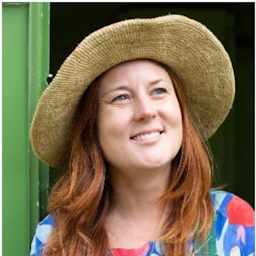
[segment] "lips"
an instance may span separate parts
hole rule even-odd
[[[162,132],[163,131],[151,131],[149,132],[144,132],[139,134],[132,137],[130,138],[133,140],[139,141],[142,140],[148,139],[152,139],[159,136]]]

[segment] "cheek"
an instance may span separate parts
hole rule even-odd
[[[178,126],[179,126],[182,131],[182,128],[183,124],[181,109],[177,99],[176,97],[176,103],[174,108],[173,109],[174,111],[173,116],[174,116]]]
[[[181,134],[181,139],[183,136],[183,120],[181,112],[180,111],[177,119],[179,133]]]
[[[108,129],[109,131],[108,125],[109,127],[108,121],[107,114],[105,110],[101,105],[98,110],[97,123],[97,134],[100,145],[103,151],[104,151],[105,146],[104,145],[106,144],[105,140]]]
[[[166,104],[165,109],[166,118],[167,118],[170,125],[175,128],[180,128],[182,131],[182,115],[180,107],[178,102],[177,99],[173,100],[168,103],[170,104]]]
[[[124,131],[117,122],[117,121],[112,119],[112,116],[105,116],[98,120],[98,138],[101,150],[103,154],[103,156],[106,162],[111,166],[116,162],[116,156],[121,157],[120,154],[121,154],[120,150],[123,146],[122,142],[124,141],[123,135]]]
[[[110,151],[110,149],[111,145],[110,145],[109,141],[112,141],[109,138],[108,132],[109,128],[107,128],[107,124],[105,119],[102,119],[98,121],[97,128],[97,133],[100,146],[101,149],[104,157],[106,160],[106,153]]]
[[[97,131],[99,140],[101,147],[110,146],[112,145],[110,144],[116,143],[116,139],[121,137],[124,133],[124,132],[127,128],[127,123],[125,119],[125,115],[123,113],[119,113],[122,111],[111,111],[106,108],[108,107],[103,107],[105,108],[99,109],[99,112],[97,122]]]
[[[170,128],[172,130],[173,138],[171,139],[175,139],[175,144],[180,148],[182,143],[183,137],[183,120],[181,110],[179,106],[178,102],[170,108],[171,110],[168,115],[168,117]]]
[[[112,130],[107,118],[102,116],[102,118],[100,115],[97,124],[97,132],[100,145],[103,150],[105,147],[106,144],[107,146],[110,131]]]
[[[180,148],[182,143],[183,137],[183,122],[182,115],[180,110],[180,108],[178,113],[176,123],[177,121],[177,134],[179,138],[178,140],[179,142],[179,146]]]
[[[179,109],[177,117],[177,143],[179,145],[177,145],[179,149],[181,148],[184,135],[183,128],[183,119],[182,114],[179,106]]]

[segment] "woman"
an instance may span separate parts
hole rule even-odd
[[[254,255],[254,212],[248,204],[234,195],[221,191],[210,191],[211,177],[210,157],[203,141],[210,137],[225,119],[232,105],[234,97],[234,75],[230,59],[224,48],[215,36],[200,23],[179,15],[169,15],[152,19],[139,19],[123,21],[98,30],[85,38],[64,63],[56,76],[41,98],[31,128],[31,140],[35,153],[44,161],[53,166],[62,166],[67,170],[51,191],[48,210],[50,215],[38,225],[35,237],[32,244],[31,255],[184,255],[192,254],[207,255]]]

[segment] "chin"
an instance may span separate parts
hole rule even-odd
[[[157,160],[155,161],[151,159],[149,161],[145,161],[143,164],[139,165],[138,164],[139,169],[147,169],[152,170],[156,169],[169,167],[171,166],[171,162],[170,160],[166,161],[160,160],[162,161]]]
[[[171,164],[171,163],[175,156],[172,156],[175,154],[171,154],[164,150],[160,152],[162,153],[154,154],[149,154],[145,156],[142,158],[142,162],[146,164],[146,165],[150,165],[158,167],[163,166],[161,165]],[[167,157],[168,156],[170,157]]]

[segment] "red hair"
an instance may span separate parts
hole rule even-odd
[[[56,221],[43,253],[44,256],[89,255],[106,255],[109,248],[107,234],[104,228],[104,224],[107,214],[111,211],[113,192],[108,171],[98,142],[96,122],[98,104],[97,102],[99,79],[98,77],[85,92],[77,108],[74,123],[70,157],[66,172],[55,184],[50,194],[48,210]],[[169,188],[159,200],[172,203],[172,212],[162,228],[162,236],[158,239],[164,243],[164,255],[184,256],[188,254],[188,240],[193,237],[204,239],[210,228],[213,216],[213,208],[209,192],[211,181],[211,168],[209,159],[206,152],[207,150],[199,135],[187,109],[181,83],[176,75],[169,67],[157,62],[160,65],[166,69],[172,79],[181,110],[183,121],[183,141],[180,151],[172,162],[172,170]]]

